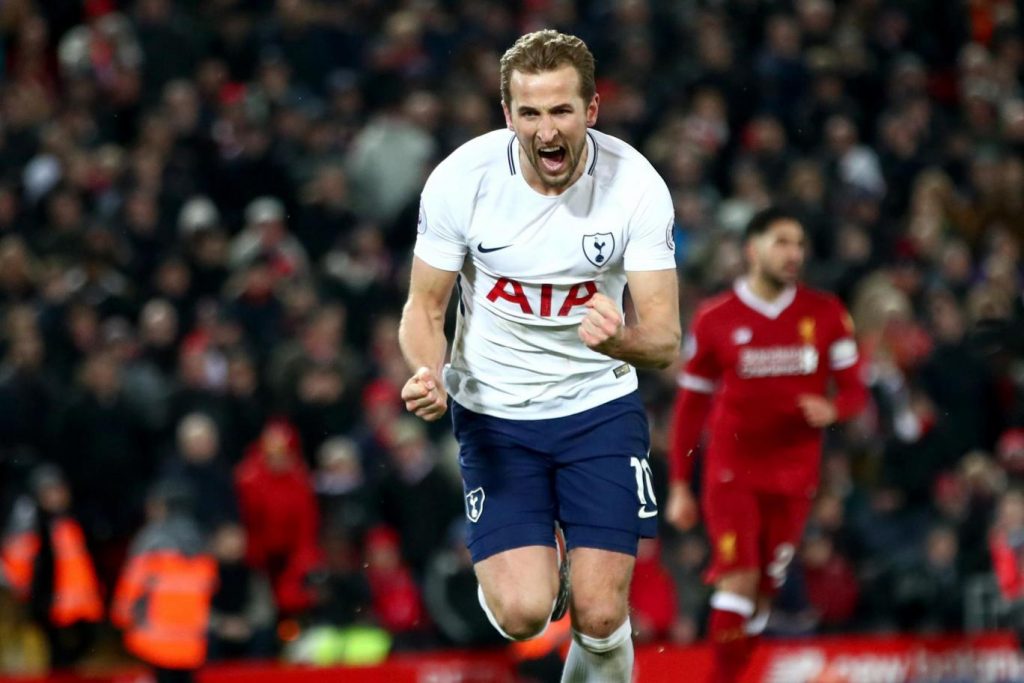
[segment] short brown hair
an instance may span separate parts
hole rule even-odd
[[[500,83],[502,99],[507,106],[511,106],[510,82],[513,71],[534,74],[555,70],[567,65],[573,66],[578,72],[580,93],[585,102],[589,103],[596,91],[595,78],[595,59],[583,40],[575,36],[548,29],[523,35],[504,54],[500,61]]]

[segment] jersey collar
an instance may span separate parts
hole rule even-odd
[[[514,132],[509,141],[506,152],[510,175],[521,175],[520,150],[518,139]],[[587,168],[585,174],[593,177],[596,166],[600,150],[594,135],[588,130],[586,134],[586,139],[588,150],[588,156],[586,162]]]
[[[791,305],[795,298],[797,288],[793,284],[784,289],[774,301],[767,301],[759,297],[752,291],[746,278],[741,276],[734,284],[734,290],[737,296],[745,305],[768,318],[775,319],[787,308]]]

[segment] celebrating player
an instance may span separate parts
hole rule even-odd
[[[657,510],[648,462],[649,434],[644,409],[637,395],[636,367],[667,367],[676,357],[680,337],[677,288],[671,238],[673,209],[667,187],[648,162],[625,142],[593,130],[598,110],[593,56],[581,39],[546,29],[521,37],[501,58],[501,98],[508,129],[491,132],[464,144],[437,167],[423,189],[410,290],[399,333],[403,351],[413,373],[401,392],[408,410],[429,421],[441,418],[452,395],[454,432],[459,441],[470,549],[480,586],[479,599],[492,624],[509,639],[527,639],[542,632],[555,610],[560,584],[554,529],[557,520],[567,545],[573,639],[562,680],[629,682],[634,658],[626,598],[639,537],[654,535]],[[459,282],[458,318],[449,364],[443,367],[447,342],[442,323],[454,283]],[[636,308],[636,321],[625,324],[622,303],[627,282]]]
[[[745,247],[750,267],[748,275],[737,281],[732,291],[713,298],[699,306],[684,347],[686,361],[674,410],[670,451],[671,479],[667,518],[678,527],[689,530],[697,521],[697,506],[689,485],[693,455],[710,411],[710,433],[703,462],[702,502],[707,529],[713,544],[713,560],[707,579],[717,587],[712,597],[709,635],[715,649],[716,681],[736,681],[744,670],[756,635],[766,626],[771,595],[781,585],[800,539],[818,481],[823,428],[852,417],[865,405],[867,394],[860,376],[858,352],[849,316],[836,297],[797,284],[806,255],[805,230],[795,217],[772,207],[755,215],[746,228]],[[835,386],[834,396],[829,397],[830,380]]]

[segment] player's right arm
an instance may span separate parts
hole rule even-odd
[[[399,342],[407,364],[415,372],[402,388],[402,396],[407,410],[428,421],[437,420],[445,413],[447,405],[447,396],[441,376],[447,345],[444,329],[444,319],[448,304],[458,273],[433,267],[414,255],[409,293],[403,312],[399,330]]]
[[[691,480],[693,468],[693,456],[698,446],[712,403],[712,397],[720,372],[707,331],[707,317],[703,311],[698,311],[684,346],[685,366],[679,377],[679,387],[673,409],[669,438],[670,482],[668,503],[666,513],[667,520],[680,529],[687,530],[694,526],[698,519],[698,507],[691,488]]]
[[[407,410],[427,421],[437,420],[445,413],[447,406],[447,393],[443,383],[442,371],[447,345],[444,329],[444,319],[453,288],[468,252],[464,233],[467,220],[468,199],[462,188],[462,176],[458,162],[453,155],[438,165],[426,181],[421,197],[409,290],[399,329],[399,342],[405,359],[413,374],[403,387],[401,394]]]

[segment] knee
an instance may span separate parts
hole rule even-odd
[[[551,614],[552,602],[535,596],[523,595],[513,595],[493,600],[488,597],[488,602],[496,620],[505,634],[516,640],[524,640],[537,636],[545,629]]]
[[[761,574],[757,569],[743,569],[730,572],[721,576],[716,583],[716,590],[732,593],[752,600],[756,599],[759,589]]]
[[[627,613],[627,607],[625,603],[620,604],[607,600],[582,601],[574,600],[573,609],[574,628],[577,632],[595,639],[604,639],[609,637],[617,631],[626,621]]]

